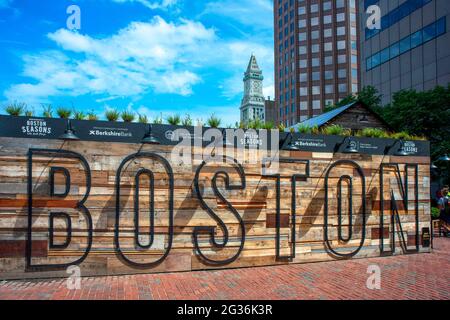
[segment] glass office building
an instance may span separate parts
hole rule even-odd
[[[393,94],[403,89],[414,89],[420,91],[432,89],[438,85],[447,86],[450,82],[450,41],[449,28],[450,0],[360,0],[360,18],[359,22],[361,33],[360,39],[361,55],[361,86],[373,85],[383,96],[383,104],[389,103],[392,99]],[[370,15],[365,12],[370,5],[378,5],[381,10],[381,29],[375,29],[371,30],[367,28],[367,21]]]

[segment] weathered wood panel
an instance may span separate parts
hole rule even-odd
[[[139,273],[165,272],[312,262],[336,259],[325,244],[325,174],[335,161],[345,159],[355,161],[363,169],[366,189],[362,192],[362,179],[351,164],[342,164],[332,170],[329,175],[328,206],[328,234],[330,245],[338,252],[349,253],[358,248],[363,235],[362,196],[366,196],[367,213],[366,217],[365,242],[355,258],[379,256],[381,200],[379,171],[382,163],[399,162],[402,179],[405,173],[403,164],[417,163],[419,167],[417,200],[413,172],[409,171],[407,209],[404,203],[397,176],[392,168],[386,168],[384,178],[384,219],[383,232],[385,249],[390,250],[390,237],[394,231],[396,238],[396,254],[402,253],[398,226],[392,230],[390,211],[391,207],[390,194],[394,193],[405,238],[411,249],[415,244],[415,200],[418,204],[419,230],[430,226],[429,159],[420,157],[408,158],[304,152],[280,151],[280,157],[310,160],[310,177],[296,181],[295,248],[295,259],[281,260],[276,259],[277,211],[276,178],[263,176],[261,162],[241,164],[245,172],[246,184],[244,189],[226,190],[224,178],[217,178],[218,189],[227,201],[219,198],[212,186],[212,179],[217,170],[229,173],[230,184],[241,185],[240,177],[231,165],[208,165],[199,174],[200,192],[204,200],[226,226],[230,241],[222,248],[214,248],[207,234],[199,233],[198,240],[202,253],[211,260],[225,260],[235,255],[240,248],[242,231],[238,219],[229,208],[230,204],[243,221],[245,229],[245,242],[241,253],[235,261],[221,265],[212,265],[204,261],[195,250],[193,235],[196,228],[213,227],[217,243],[222,244],[224,232],[218,222],[205,210],[195,191],[194,177],[202,159],[197,156],[205,151],[194,148],[191,161],[181,165],[171,160],[172,147],[109,143],[86,142],[64,143],[59,141],[24,139],[0,138],[0,278],[67,277],[65,269],[27,270],[25,257],[28,225],[27,154],[30,148],[69,150],[80,154],[89,162],[91,179],[90,194],[84,206],[89,210],[93,225],[92,246],[86,258],[80,265],[82,276]],[[115,246],[116,206],[116,180],[118,167],[126,157],[139,151],[157,153],[169,161],[174,175],[173,242],[167,258],[157,265],[143,268],[134,267],[119,257]],[[37,155],[33,157],[32,176],[33,199],[31,260],[33,265],[70,263],[82,257],[88,245],[88,222],[86,214],[78,209],[79,202],[86,193],[86,171],[78,160]],[[121,176],[121,193],[119,198],[120,220],[120,247],[126,257],[136,263],[149,263],[160,259],[167,249],[169,242],[169,178],[162,164],[148,159],[135,159],[126,166]],[[151,248],[143,249],[136,246],[134,217],[135,173],[143,168],[152,170],[154,175],[154,240]],[[280,255],[291,255],[293,246],[292,174],[305,174],[305,165],[301,163],[286,163],[280,162]],[[353,176],[353,236],[347,244],[338,239],[338,194],[337,183],[342,175]],[[64,212],[71,217],[71,241],[65,249],[51,248],[50,243],[50,213]],[[139,189],[139,239],[142,244],[149,244],[151,194],[149,177],[143,175]],[[64,167],[69,171],[71,179],[70,191],[67,197],[50,197],[49,174],[51,167]],[[344,237],[348,236],[350,221],[347,213],[350,205],[347,183],[343,182],[342,192],[342,232]],[[59,217],[54,219],[54,244],[64,244],[68,236],[66,220]],[[55,174],[55,192],[65,192],[65,180],[61,174]],[[430,251],[419,243],[421,253]]]

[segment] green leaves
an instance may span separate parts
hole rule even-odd
[[[63,107],[59,107],[57,110],[57,115],[62,119],[69,119],[72,114],[72,110],[68,108]]]
[[[221,119],[217,117],[214,114],[210,116],[207,121],[208,126],[212,128],[218,128],[221,124]]]
[[[120,115],[119,111],[115,110],[109,110],[105,112],[105,116],[109,122],[115,122],[119,119]]]
[[[21,116],[24,111],[25,113],[26,105],[27,104],[23,103],[13,102],[6,107],[5,110],[9,115],[14,116]]]
[[[131,111],[126,110],[122,112],[121,116],[123,121],[129,123],[133,122],[134,121],[136,117],[135,113]]]
[[[181,119],[180,115],[171,115],[173,116],[169,116],[167,119],[168,124],[176,126],[180,125],[181,121]]]

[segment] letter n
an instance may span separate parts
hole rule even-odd
[[[401,245],[404,253],[417,253],[419,250],[419,210],[418,171],[418,164],[406,164],[404,171],[405,176],[402,180],[399,164],[382,164],[380,168],[380,254],[395,254],[395,235],[397,228],[400,235]],[[409,168],[414,169],[414,191],[415,235],[415,249],[408,249],[407,239],[405,239],[405,234],[403,230],[403,226],[399,212],[399,206],[402,206],[407,216],[409,211],[409,185],[408,174]],[[399,190],[402,198],[401,200],[396,199],[394,191],[391,187],[389,191],[390,197],[390,201],[388,201],[391,210],[390,215],[390,241],[391,251],[384,251],[384,231],[385,191],[385,183],[388,184],[388,180],[385,177],[385,168],[388,167],[394,168],[394,172]]]

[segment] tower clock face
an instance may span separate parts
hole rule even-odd
[[[261,89],[261,84],[260,82],[256,82],[254,83],[253,84],[253,89],[255,92],[259,92],[262,88]]]

